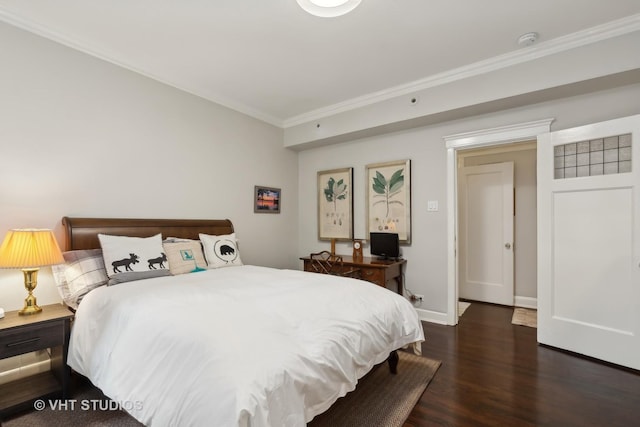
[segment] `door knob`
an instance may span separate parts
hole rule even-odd
[[[510,249],[511,248],[511,244],[510,243],[506,243],[505,246],[506,249]]]

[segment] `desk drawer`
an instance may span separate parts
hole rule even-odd
[[[385,275],[383,269],[373,268],[362,268],[360,272],[361,276],[361,279],[374,283],[380,286],[385,286]]]
[[[64,343],[64,330],[62,321],[52,322],[45,325],[40,324],[16,328],[0,332],[0,358],[5,358],[45,348],[60,346]]]

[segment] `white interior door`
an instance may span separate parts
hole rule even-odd
[[[640,115],[541,135],[538,140],[538,342],[640,370],[640,227]]]
[[[514,209],[513,162],[500,163],[466,167],[461,169],[459,183],[459,294],[461,298],[513,306],[514,300],[513,213]]]

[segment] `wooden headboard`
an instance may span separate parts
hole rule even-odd
[[[221,235],[233,233],[234,229],[231,221],[227,219],[221,220],[177,219],[133,219],[111,218],[79,218],[63,217],[62,222],[65,232],[66,241],[64,245],[64,251],[84,249],[99,249],[100,245],[97,235],[102,234],[142,237],[148,237],[160,233],[164,237],[178,237],[199,240],[199,233],[215,235]]]

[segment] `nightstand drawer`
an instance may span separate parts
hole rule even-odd
[[[5,358],[37,350],[52,347],[63,345],[64,341],[64,329],[61,320],[44,324],[22,327],[15,330],[10,329],[0,332],[0,358]]]

